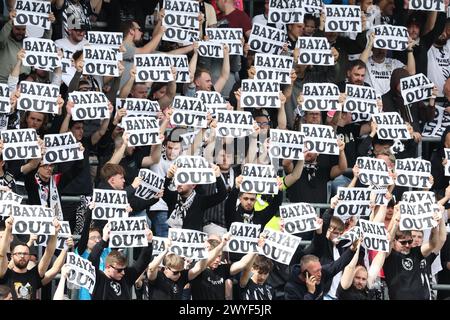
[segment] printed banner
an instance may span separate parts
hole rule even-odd
[[[241,108],[281,108],[280,93],[280,83],[276,82],[266,81],[253,80],[249,79],[243,79],[241,85],[241,95],[240,100]]]
[[[82,287],[88,290],[91,295],[94,290],[95,286],[96,278],[95,268],[89,260],[83,258],[77,254],[68,251],[67,256],[66,264],[70,270],[67,279],[67,281],[80,287]]]
[[[19,0],[18,0],[16,0],[15,5],[16,16],[13,20],[14,26],[18,26],[29,25],[36,26],[48,30],[51,28],[51,23],[49,19],[49,15],[51,11],[51,3],[48,1]]]
[[[25,50],[25,56],[23,60],[23,66],[28,66],[33,67],[37,69],[49,71],[53,72],[57,67],[61,67],[61,60],[58,55],[57,48],[55,44],[52,40],[47,39],[37,38],[28,37],[23,39],[23,47]]]
[[[288,130],[270,129],[270,136],[269,155],[271,158],[300,160],[304,160],[304,136],[302,133]]]
[[[303,124],[301,126],[301,131],[304,136],[304,145],[308,151],[317,153],[321,154],[325,154],[338,155],[339,151],[336,134],[331,126],[325,125]]]
[[[398,139],[403,140],[407,140],[412,138],[409,132],[405,123],[398,112],[383,112],[376,114],[372,114],[372,119],[377,125],[377,135],[379,139],[396,140]]]
[[[163,189],[165,179],[159,175],[148,169],[143,169],[141,168],[138,176],[142,178],[142,181],[135,193],[135,197],[136,196],[143,199],[148,200],[152,198]]]
[[[39,112],[45,113],[58,114],[59,112],[58,104],[57,100],[59,95],[59,86],[50,84],[43,84],[34,82],[22,81],[19,85],[20,96],[17,101],[17,109],[19,110]]]
[[[245,254],[258,252],[258,242],[260,230],[261,226],[247,223],[233,222],[230,227],[229,231],[231,235],[230,239],[226,245],[223,250],[225,251]]]
[[[331,47],[328,41],[325,37],[299,37],[297,41],[296,46],[300,52],[297,64],[310,65],[326,65],[330,66],[335,64],[333,56],[331,52]]]
[[[428,99],[432,97],[432,93],[434,85],[424,74],[420,73],[415,75],[400,79],[400,88],[401,94],[405,104],[412,104],[412,103]]]
[[[146,233],[146,229],[149,229],[146,221],[146,217],[131,217],[127,218],[117,218],[109,220],[110,230],[109,248],[124,248],[143,247],[147,247],[148,245]]]
[[[383,159],[379,159],[366,157],[358,157],[356,163],[359,168],[359,179],[362,184],[366,185],[385,186],[393,184],[392,178],[389,174],[388,168],[386,163]]]
[[[262,25],[257,23],[253,23],[251,33],[249,38],[249,42],[250,50],[257,52],[263,53],[274,54],[280,54],[284,45],[286,41],[286,33],[282,30],[275,28],[267,26]]]
[[[247,136],[254,132],[253,124],[254,122],[251,112],[245,111],[216,110],[217,123],[216,132],[217,136],[221,137],[240,138]]]
[[[207,117],[208,109],[202,102],[199,98],[180,96],[175,96],[175,97],[172,103],[173,112],[170,118],[170,123],[175,126],[189,126],[197,128],[205,128],[208,126],[207,121]]]
[[[431,162],[424,160],[410,158],[408,159],[397,159],[395,162],[395,172],[397,176],[395,183],[398,186],[404,186],[424,189],[425,188],[429,189],[432,185],[429,180],[431,176]]]
[[[128,218],[128,213],[127,208],[129,207],[127,195],[126,191],[118,190],[94,189],[93,194],[92,201],[95,205],[92,211],[92,220],[108,220],[118,218]]]
[[[277,262],[284,264],[289,265],[292,258],[299,244],[300,244],[301,238],[285,233],[274,231],[266,228],[263,232],[266,236],[265,242],[262,248],[258,247],[259,249],[259,253]]]
[[[342,107],[342,103],[339,103],[339,98],[340,94],[339,89],[337,85],[332,83],[308,83],[303,85],[303,102],[300,108],[305,111],[340,111]]]
[[[408,43],[408,32],[406,27],[400,26],[394,26],[385,24],[383,25],[378,25],[373,28],[375,36],[374,43],[374,48],[386,49],[390,50],[403,51],[407,49]]]
[[[169,82],[174,80],[171,70],[173,63],[171,58],[164,54],[135,54],[134,59],[134,63],[136,67],[136,82]]]
[[[242,39],[244,38],[242,28],[206,28],[206,34],[210,41],[228,45],[229,49],[229,55],[243,55],[243,50]]]
[[[346,4],[344,5],[325,5],[325,12],[326,16],[325,25],[325,32],[362,32],[362,26],[361,7],[358,5],[350,5]]]
[[[198,260],[207,259],[207,249],[205,243],[208,238],[208,234],[206,233],[193,230],[183,229],[179,229],[169,228],[168,234],[169,234],[168,238],[173,242],[169,250],[169,251],[187,259]]]
[[[71,131],[67,133],[59,134],[47,134],[44,136],[45,152],[43,159],[43,164],[48,164],[66,162],[84,159],[84,154],[80,147],[80,143],[76,141],[75,137],[73,135]]]
[[[317,215],[315,209],[308,203],[294,203],[292,204],[284,205],[280,206],[280,216],[283,222],[284,227],[284,231],[290,234],[300,233],[315,230],[321,227],[316,223]]]
[[[122,126],[128,134],[128,146],[134,147],[137,146],[141,146],[161,144],[161,140],[159,138],[160,131],[159,120],[153,117],[126,117],[122,119]]]
[[[35,129],[16,129],[12,130],[5,130],[0,133],[3,144],[3,148],[2,155],[4,161],[15,160],[19,160],[21,159],[25,160],[32,159],[41,158],[41,151],[40,147],[38,143],[38,137]]]
[[[278,176],[276,171],[272,165],[267,165],[245,164],[243,168],[242,175],[243,179],[240,188],[241,192],[261,194],[278,194]]]
[[[256,72],[254,79],[257,80],[265,80],[276,81],[282,84],[291,84],[290,74],[293,69],[293,58],[289,56],[275,55],[266,54],[260,53],[255,53],[255,59],[254,64]]]
[[[72,110],[72,119],[76,121],[81,120],[89,120],[110,118],[110,113],[108,109],[109,101],[106,96],[103,92],[89,91],[85,92],[81,91],[75,91],[70,93],[69,94],[69,100],[74,102],[74,106]]]
[[[359,220],[359,224],[364,235],[363,244],[366,249],[384,252],[389,252],[389,242],[387,238],[387,231],[385,227],[383,222],[377,223],[363,220]]]
[[[175,185],[188,184],[208,184],[216,182],[216,177],[214,172],[205,158],[198,156],[179,156],[175,161],[176,166],[177,164],[177,169],[174,177]]]

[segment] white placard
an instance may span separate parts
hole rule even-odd
[[[175,42],[186,44],[191,44],[195,41],[198,41],[200,38],[200,32],[196,30],[194,30],[179,28],[171,26],[170,27],[168,26],[163,36],[162,40],[166,41]]]
[[[41,156],[41,151],[40,147],[38,143],[38,137],[35,129],[16,129],[12,130],[5,130],[0,133],[3,144],[3,148],[2,155],[4,161],[24,159],[24,160],[40,158]]]
[[[363,241],[363,245],[366,249],[384,252],[389,252],[389,242],[387,238],[387,231],[385,227],[383,222],[377,223],[363,220],[359,220],[359,224],[363,233],[364,237]]]
[[[126,117],[122,119],[122,123],[121,125],[128,134],[128,146],[134,147],[139,146],[152,145],[161,144],[161,140],[159,138],[160,131],[159,120],[153,117]]]
[[[135,193],[135,197],[136,196],[143,199],[148,200],[152,198],[163,189],[165,179],[159,175],[148,169],[143,169],[141,168],[138,176],[142,178],[142,181]]]
[[[0,84],[0,113],[9,113],[11,112],[10,97],[10,92],[9,88],[7,84]]]
[[[48,134],[44,136],[45,153],[43,159],[43,164],[50,164],[55,163],[66,162],[84,159],[84,155],[80,148],[80,144],[76,140],[71,131],[67,133],[59,134]]]
[[[116,98],[116,104],[117,110],[124,108],[127,110],[126,117],[145,117],[143,116],[152,117],[157,117],[160,110],[159,102],[148,100],[149,99],[129,98],[124,99]]]
[[[83,68],[83,74],[90,75],[106,76],[119,77],[119,57],[114,49],[103,46],[89,45],[85,45],[83,48],[83,57],[84,61]]]
[[[223,58],[224,56],[223,46],[222,44],[210,41],[199,41],[198,44],[199,45],[197,50],[200,57],[201,56],[213,58]]]
[[[395,184],[398,186],[404,186],[418,188],[431,188],[432,184],[430,183],[431,169],[431,162],[425,160],[409,158],[410,159],[397,159],[395,162],[395,167],[396,179]]]
[[[325,32],[362,32],[361,7],[358,5],[328,5],[328,4],[324,7],[326,16],[325,27]]]
[[[214,117],[216,113],[216,109],[226,109],[227,107],[227,103],[225,99],[219,92],[213,91],[205,91],[199,90],[195,92],[195,97],[200,99],[202,102],[206,107],[213,117]]]
[[[445,176],[450,176],[450,148],[444,148],[444,152],[445,158],[447,161],[446,165],[444,167],[444,172]]]
[[[301,109],[305,111],[340,111],[342,107],[341,103],[339,103],[339,98],[340,94],[339,89],[337,85],[332,83],[308,83],[303,86],[303,102],[301,105]]]
[[[15,3],[15,7],[16,15],[13,20],[14,26],[26,25],[30,25],[39,27],[48,30],[51,28],[51,23],[49,19],[49,15],[51,11],[51,3],[48,1],[19,0],[18,0]]]
[[[242,171],[242,175],[243,179],[240,188],[241,192],[261,194],[278,194],[278,176],[276,171],[272,165],[245,164]]]
[[[227,243],[223,250],[225,251],[245,254],[250,253],[258,252],[258,242],[261,225],[255,224],[243,223],[237,222],[233,222],[230,227],[229,231],[231,235],[230,239]]]
[[[435,108],[435,115],[433,120],[426,123],[425,124],[422,132],[422,136],[427,137],[441,137],[445,131],[448,126],[450,126],[450,114],[446,112],[442,106],[436,105]]]
[[[259,53],[256,53],[255,56],[254,66],[256,71],[254,79],[257,80],[264,80],[277,81],[282,84],[291,84],[290,74],[293,69],[293,58],[289,56],[275,55]]]
[[[379,113],[376,100],[377,98],[376,91],[372,88],[367,86],[363,86],[355,85],[347,83],[345,91],[346,95],[346,99],[343,105],[342,111],[346,112],[350,112],[354,113],[367,115],[369,121],[372,114]]]
[[[292,258],[297,249],[298,245],[300,244],[301,238],[289,234],[271,230],[266,228],[263,232],[266,236],[264,244],[262,248],[258,247],[261,254],[273,260],[283,264],[289,265]]]
[[[214,172],[205,158],[198,156],[179,156],[175,161],[177,168],[176,172],[174,177],[175,185],[188,184],[208,184],[216,182],[216,177]]]
[[[388,168],[386,163],[383,159],[379,159],[366,157],[358,157],[356,163],[359,169],[359,179],[362,184],[366,185],[385,186],[393,184],[392,178],[389,174]]]
[[[373,190],[366,188],[352,188],[338,187],[337,193],[339,198],[339,201],[334,211],[334,214],[343,220],[345,220],[350,217],[369,216],[371,211],[369,207],[370,201],[370,195]]]
[[[58,114],[59,110],[57,101],[59,94],[59,86],[50,84],[43,84],[34,82],[22,81],[19,85],[20,96],[17,101],[17,109],[19,110],[39,112],[45,113]]]
[[[89,91],[84,92],[82,91],[75,91],[70,93],[69,94],[69,100],[74,102],[74,106],[72,110],[72,119],[76,121],[81,120],[89,120],[110,118],[110,113],[108,109],[109,101],[106,96],[103,92]]]
[[[147,247],[148,243],[146,233],[146,229],[149,229],[146,221],[146,217],[128,217],[130,218],[110,219],[109,222],[110,229],[109,246],[111,248],[124,248],[143,247]]]
[[[297,63],[305,65],[326,65],[330,66],[335,64],[333,56],[331,52],[331,47],[328,41],[325,37],[299,37],[297,41],[296,46],[300,51]]]
[[[433,94],[432,93],[434,85],[423,73],[418,74],[400,79],[400,88],[401,94],[405,104],[410,104],[419,101],[425,100],[431,98]]]
[[[280,108],[281,104],[280,97],[280,83],[276,82],[268,81],[253,80],[249,79],[244,79],[241,83],[241,95],[240,100],[241,108]]]
[[[320,226],[318,225],[316,220],[317,216],[315,209],[308,203],[303,203],[299,202],[301,203],[296,203],[285,205],[280,206],[280,216],[283,222],[284,227],[284,231],[290,234],[300,233],[318,229]]]
[[[127,195],[126,191],[118,190],[94,189],[92,198],[92,202],[94,202],[95,206],[92,210],[92,220],[108,220],[118,218],[124,218],[128,217],[128,213],[127,208],[129,207]]]
[[[11,206],[20,205],[23,199],[23,197],[11,191],[8,191],[0,190],[0,216],[4,216],[6,217],[10,215],[12,210]]]
[[[403,140],[407,140],[412,138],[409,132],[405,123],[398,112],[384,112],[376,114],[372,114],[372,119],[377,125],[377,135],[379,139],[383,139],[394,140],[398,139]]]
[[[304,135],[299,132],[286,130],[270,129],[270,135],[269,154],[271,158],[283,159],[304,160]]]
[[[23,60],[23,65],[33,67],[37,69],[49,71],[54,71],[56,68],[61,67],[61,60],[58,55],[57,48],[55,44],[52,40],[39,38],[34,38],[30,37],[23,40],[23,47],[25,50],[25,56]]]
[[[206,35],[208,36],[209,40],[218,43],[227,44],[229,48],[229,55],[243,55],[243,50],[242,39],[244,38],[242,28],[206,28]]]
[[[185,12],[181,11],[165,10],[163,19],[162,24],[165,27],[175,27],[180,28],[193,29],[198,30],[199,28],[198,12]]]
[[[53,220],[55,219],[55,213],[53,209],[41,206],[35,205],[17,205],[12,207],[12,215],[14,218],[12,229],[12,234],[27,234],[50,235],[55,235],[55,228],[53,224]]]
[[[408,32],[406,27],[400,26],[394,26],[385,24],[383,25],[378,25],[373,28],[375,36],[374,43],[374,48],[386,49],[390,50],[403,51],[407,49],[408,43]]]
[[[436,11],[445,12],[445,1],[441,0],[410,0],[409,3],[409,9],[412,10]]]
[[[249,38],[249,42],[250,50],[263,53],[274,54],[280,54],[284,45],[286,41],[286,33],[282,30],[275,28],[267,26],[262,25],[257,23],[253,23],[251,33]]]
[[[170,118],[170,123],[175,126],[188,126],[198,128],[207,128],[207,117],[208,109],[202,102],[199,98],[180,96],[176,96],[172,103],[173,112]]]
[[[400,201],[399,204],[400,216],[399,229],[403,231],[404,230],[425,230],[433,228],[437,226],[438,222],[432,218],[435,212],[439,212],[439,206],[434,203],[425,202],[411,203]]]
[[[198,260],[207,259],[207,251],[205,243],[208,238],[208,234],[194,230],[169,228],[168,234],[168,238],[172,241],[169,251],[187,259]]]
[[[302,124],[301,131],[304,136],[304,144],[307,150],[311,152],[323,154],[339,155],[339,148],[337,142],[337,138],[336,134],[331,126],[325,125],[306,124]]]
[[[134,64],[136,67],[136,82],[169,82],[174,80],[171,70],[172,62],[171,58],[164,54],[135,54],[134,57]]]
[[[282,0],[270,0],[269,2],[268,19],[268,23],[272,23],[275,24],[280,23],[285,24],[300,23],[304,23],[304,11],[301,0],[288,1]]]
[[[253,124],[254,120],[251,113],[247,111],[216,110],[217,122],[216,132],[219,137],[241,138],[249,135],[254,132]]]
[[[95,268],[89,260],[85,259],[78,255],[68,251],[67,256],[66,264],[70,271],[67,277],[67,281],[71,283],[84,288],[88,290],[92,294],[94,290],[95,286],[96,278]]]

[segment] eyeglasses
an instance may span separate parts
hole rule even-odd
[[[91,236],[90,235],[89,240],[100,240],[103,238],[100,236]]]
[[[174,276],[175,274],[175,276],[180,274],[182,272],[180,271],[175,271],[168,267],[166,268],[171,271],[173,274]]]
[[[413,241],[412,239],[408,240],[398,240],[397,238],[397,240],[400,244],[404,246],[405,245],[409,244],[410,246],[413,242]]]
[[[141,31],[141,28],[140,27],[136,27],[132,29],[137,30]]]
[[[270,124],[270,122],[257,122],[258,126],[261,126],[259,127],[264,126],[269,126]]]
[[[31,255],[29,253],[21,252],[16,252],[18,253],[13,253],[13,255],[18,256],[26,257]]]
[[[126,267],[124,268],[119,268],[115,267],[112,265],[109,266],[111,267],[116,270],[116,271],[120,273],[125,272]]]

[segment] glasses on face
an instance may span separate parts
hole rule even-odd
[[[410,245],[414,242],[413,241],[412,239],[408,240],[397,240],[400,244],[404,246],[408,244],[409,245]]]
[[[134,30],[142,31],[141,30],[141,28],[139,27],[135,27]]]
[[[182,272],[180,271],[175,271],[168,267],[166,268],[172,272],[174,276],[178,275]]]
[[[30,254],[25,252],[18,252],[16,253],[15,253],[12,255],[24,257],[30,256]]]
[[[89,240],[101,240],[101,236],[91,236],[90,235]]]
[[[119,273],[125,272],[126,267],[122,268],[118,268],[112,265],[109,266],[111,267]]]

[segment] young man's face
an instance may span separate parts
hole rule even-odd
[[[255,283],[260,285],[264,284],[269,276],[270,273],[263,273],[259,270],[252,268],[251,271],[253,274],[252,279]]]
[[[109,179],[109,184],[116,190],[123,190],[124,188],[125,180],[123,175],[121,174],[116,174]]]
[[[292,37],[291,38],[297,39],[299,37],[303,35],[304,29],[304,24],[300,23],[294,23],[292,24],[288,24],[288,35]]]
[[[183,271],[183,268],[167,267],[165,267],[163,271],[166,277],[175,282],[179,280],[181,275],[181,271]]]
[[[11,31],[11,35],[13,39],[14,39],[18,42],[20,42],[25,38],[26,32],[26,27],[24,26],[13,26]]]
[[[97,231],[91,231],[89,234],[88,242],[87,247],[90,250],[92,250],[97,243],[101,241],[102,238],[99,232]]]
[[[326,238],[327,236],[327,239],[331,240],[331,241],[337,238],[341,235],[342,235],[343,231],[339,226],[332,224],[330,224],[330,226],[327,231]]]
[[[38,173],[39,175],[44,181],[48,181],[51,177],[53,173],[54,167],[54,165],[52,164],[41,164],[38,169]]]
[[[77,29],[73,29],[69,30],[69,37],[72,42],[77,43],[81,42],[84,38],[85,34],[85,30],[80,29],[76,30]]]
[[[141,30],[140,26],[135,22],[133,22],[133,27],[131,31],[130,29],[130,33],[133,37],[133,42],[136,42],[134,43],[141,41],[143,33]]]
[[[221,254],[220,254],[214,259],[216,260],[214,260],[210,263],[209,268],[213,270],[217,268],[220,265],[221,261]]]
[[[409,36],[413,39],[411,40],[417,40],[419,38],[420,34],[420,28],[417,24],[413,23],[407,27],[407,28]]]
[[[153,93],[153,99],[159,100],[160,99],[166,95],[167,90],[167,86],[164,86],[160,88],[160,89]]]
[[[27,127],[31,129],[35,129],[38,130],[42,127],[44,120],[45,117],[44,114],[37,112],[30,112],[27,117],[26,119]]]
[[[131,92],[131,94],[133,98],[146,99],[147,97],[147,86],[144,84],[135,84],[132,89]]]
[[[176,159],[179,155],[181,150],[181,143],[179,142],[174,142],[168,141],[166,146],[166,150],[165,150],[168,160],[172,161]]]
[[[321,112],[319,111],[307,111],[304,118],[305,118],[305,122],[308,124],[322,124]]]
[[[355,273],[355,275],[353,281],[353,285],[355,288],[359,290],[363,290],[367,285],[367,280],[368,276],[367,271],[361,268]]]
[[[125,272],[126,266],[122,264],[116,263],[111,264],[113,265],[109,265],[106,267],[110,270],[107,271],[111,278],[117,281],[120,281],[123,277],[125,274]]]
[[[242,208],[246,211],[253,211],[256,200],[256,194],[248,193],[244,193],[239,197]]]
[[[12,255],[14,264],[17,268],[22,270],[27,268],[30,257],[29,249],[27,246],[17,245],[14,249]]]
[[[182,197],[186,197],[189,196],[195,187],[195,185],[191,184],[182,184],[177,186],[177,191]]]
[[[303,36],[312,36],[314,34],[315,30],[315,21],[311,19],[304,21],[304,25]]]
[[[351,69],[351,70],[347,72],[348,79],[350,84],[361,85],[365,84],[364,83],[365,76],[366,72],[366,69],[358,66],[356,66]]]
[[[413,247],[421,246],[423,242],[423,232],[419,231],[411,231],[413,241],[412,246]]]
[[[77,141],[81,141],[83,137],[84,131],[84,124],[80,122],[79,123],[75,123],[71,128],[70,130],[74,136]]]
[[[411,236],[405,236],[407,237],[397,239],[394,241],[394,245],[393,249],[396,251],[406,255],[407,253],[408,255],[412,247],[413,240]]]

